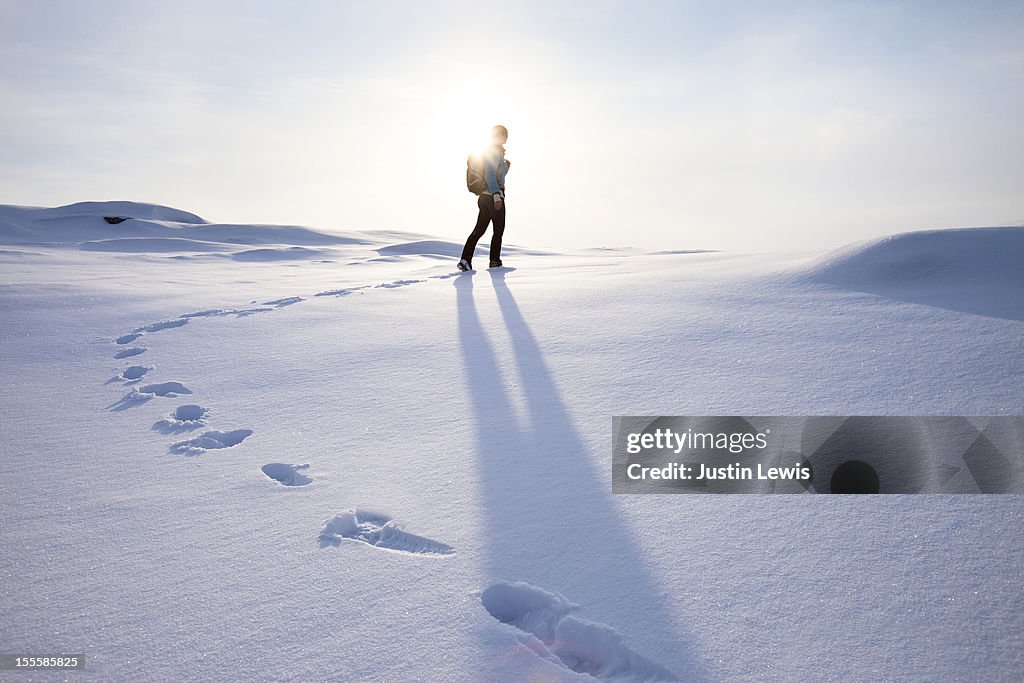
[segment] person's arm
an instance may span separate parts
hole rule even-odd
[[[486,156],[484,162],[484,177],[490,193],[495,196],[500,196],[501,190],[498,183],[497,172],[498,163],[500,162],[500,156],[496,153],[491,153]]]

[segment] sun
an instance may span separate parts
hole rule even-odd
[[[431,147],[446,156],[455,153],[463,156],[485,150],[490,145],[493,126],[504,121],[501,115],[501,104],[497,93],[481,92],[481,87],[476,86],[450,90],[437,97],[434,101],[430,127]]]

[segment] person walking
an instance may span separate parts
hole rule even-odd
[[[489,224],[493,224],[493,229],[489,257],[489,268],[502,267],[502,262],[500,257],[506,218],[505,205],[505,178],[511,163],[504,158],[505,150],[504,146],[508,138],[508,131],[505,126],[497,125],[492,129],[492,146],[480,155],[471,155],[467,163],[467,185],[470,191],[477,195],[478,215],[475,227],[467,239],[458,266],[459,270],[464,272],[472,270],[472,258],[478,242],[486,231]]]

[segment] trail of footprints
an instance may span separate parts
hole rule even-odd
[[[319,536],[320,546],[338,546],[349,543],[367,545],[396,552],[423,555],[449,555],[455,550],[440,542],[403,531],[395,520],[379,513],[350,510],[339,514],[326,522]],[[168,454],[193,457],[238,446],[254,433],[252,429],[217,430],[210,424],[213,412],[210,408],[194,403],[186,403],[176,407],[152,425],[152,430],[179,438],[168,445]],[[293,296],[260,302],[253,301],[249,308],[209,309],[182,314],[178,317],[141,326],[113,340],[118,348],[113,357],[118,360],[133,359],[149,351],[142,343],[147,335],[180,328],[200,319],[231,317],[238,318],[282,309],[304,301],[304,297]],[[116,411],[126,410],[146,403],[155,398],[177,398],[192,395],[194,391],[181,381],[170,381],[142,384],[156,368],[151,365],[130,364],[124,367],[107,383],[118,383],[131,389],[108,409]],[[310,465],[273,462],[262,466],[260,470],[267,479],[285,487],[306,487],[315,480],[309,473]],[[424,282],[428,279],[446,279],[454,276],[447,274],[423,279],[405,279],[373,285],[356,286],[319,292],[316,297],[340,297],[370,289],[394,289]]]
[[[623,641],[623,635],[604,624],[582,620],[570,614],[578,607],[562,596],[525,583],[498,582],[481,592],[482,606],[494,619],[515,629],[529,651],[557,666],[604,681],[674,681],[678,679],[666,669],[634,652]],[[341,512],[324,522],[318,536],[319,547],[366,546],[395,553],[438,557],[452,555],[456,549],[444,543],[404,530],[396,520],[384,513],[352,508]],[[169,453],[186,456],[199,456],[211,451],[234,448],[253,434],[253,429],[210,430],[211,409],[191,402],[178,406],[152,425],[152,429],[168,435],[189,436],[169,444]],[[146,335],[185,326],[195,319],[221,317],[243,317],[288,307],[305,300],[296,296],[263,302],[249,309],[208,309],[143,326],[113,340],[122,348],[113,355],[116,360],[134,358],[148,352],[144,346],[128,346]],[[176,398],[194,393],[182,382],[170,381],[140,385],[154,366],[127,365],[110,381],[132,386],[131,390],[109,409],[123,410],[159,397]],[[262,474],[280,486],[300,488],[314,483],[308,472],[310,465],[273,462],[260,467]],[[322,291],[314,296],[342,297],[369,289],[394,289],[426,281],[408,279],[377,284]],[[426,279],[448,279],[459,274],[446,274]]]
[[[606,625],[585,621],[569,613],[578,608],[560,595],[527,584],[499,582],[480,593],[480,600],[486,612],[516,631],[526,649],[563,669],[604,681],[677,681],[672,673],[627,647],[621,634]],[[351,508],[325,521],[317,540],[322,549],[347,545],[369,547],[395,553],[437,557],[455,554],[455,548],[403,529],[395,519],[383,513]],[[196,403],[183,403],[152,425],[153,429],[167,435],[189,436],[170,443],[168,450],[171,454],[194,457],[237,446],[253,434],[253,429],[209,430],[212,411]],[[240,317],[284,308],[305,300],[300,296],[265,301],[251,308],[217,308],[198,311],[135,329],[113,341],[122,348],[113,355],[118,359],[133,358],[146,352],[145,346],[127,346],[147,335],[183,327],[198,318],[233,316]],[[109,408],[118,412],[157,397],[180,397],[194,392],[183,383],[175,381],[139,385],[155,368],[151,366],[129,365],[110,381],[132,386],[131,390]],[[268,463],[259,468],[266,478],[285,487],[302,487],[313,483],[308,464]],[[316,297],[343,297],[368,289],[393,289],[426,282],[422,280],[399,280],[395,282],[318,292]],[[447,280],[459,274],[432,275],[428,280]]]

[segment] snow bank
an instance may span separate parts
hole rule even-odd
[[[219,224],[207,222],[195,214],[159,205],[130,202],[84,202],[55,208],[8,206],[0,205],[0,244],[40,244],[52,246],[77,247],[84,250],[145,253],[229,251],[242,246],[287,245],[293,247],[378,244],[378,240],[361,235],[332,234],[297,226]],[[265,260],[258,256],[254,260]]]
[[[827,255],[800,274],[800,279],[886,296],[896,299],[996,317],[1024,319],[1024,227],[1000,227],[939,230],[903,233],[870,242],[850,246]]]
[[[2,209],[19,209],[34,214],[37,219],[57,219],[95,217],[102,218],[106,216],[130,218],[191,224],[205,224],[207,221],[193,213],[161,205],[129,201],[86,201],[53,208],[31,207],[2,207]]]

